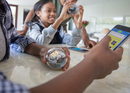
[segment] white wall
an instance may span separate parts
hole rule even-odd
[[[129,3],[130,5],[130,0],[117,0],[113,1],[109,1],[101,3],[89,5],[84,6],[84,13],[83,20],[86,20],[91,21],[90,23],[86,28],[89,32],[93,32],[96,31],[96,21],[97,19],[95,18],[99,17],[103,18],[104,17],[121,17],[130,16],[130,7]]]
[[[129,3],[130,5],[130,0],[118,0],[116,1],[108,1],[104,3],[90,5],[84,6],[84,15],[83,19],[87,19],[86,18],[91,16],[92,17],[117,17],[130,15],[130,7]]]
[[[18,13],[17,26],[17,30],[22,30],[23,24],[23,15],[24,9],[29,9],[30,10],[34,7],[32,6],[20,6],[19,4],[18,9]]]
[[[96,21],[96,17],[115,17],[126,16],[130,16],[130,7],[129,3],[130,5],[130,0],[115,0],[113,1],[109,1],[101,3],[89,5],[84,6],[84,13],[83,20],[91,20],[91,24],[88,25],[89,28],[93,28],[93,30],[95,30],[95,26],[94,24]],[[31,10],[33,6],[20,6],[19,4],[18,9],[18,16],[17,29],[20,30],[22,29],[23,21],[23,10],[25,9],[29,9]]]

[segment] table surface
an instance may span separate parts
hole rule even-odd
[[[46,82],[63,73],[65,73],[61,70],[54,70],[50,69],[47,65],[42,63],[39,57],[34,56],[23,53],[21,53],[11,50],[10,57],[8,60],[1,62],[0,63],[0,70],[4,72],[8,78],[10,80],[14,82],[22,84],[28,87],[29,88],[42,84]],[[113,72],[112,74],[107,76],[106,78],[98,80],[94,80],[92,84],[83,92],[86,93],[130,93],[130,47],[130,43],[127,43],[123,44],[124,51],[123,55],[122,60],[119,64],[119,69],[114,71]],[[83,58],[84,53],[79,52],[71,50],[70,51],[70,55],[71,59],[69,69],[73,67],[80,62]],[[48,47],[52,47],[61,46],[67,46],[65,45],[52,45]]]

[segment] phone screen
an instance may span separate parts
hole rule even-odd
[[[90,50],[84,49],[83,49],[75,47],[68,47],[68,49],[70,49],[81,52],[88,52]]]
[[[112,50],[115,50],[118,46],[122,45],[120,44],[124,42],[123,41],[130,35],[130,32],[129,32],[115,28],[113,28],[107,35],[111,37],[111,41],[110,41],[109,45]]]

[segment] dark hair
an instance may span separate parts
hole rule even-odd
[[[27,27],[28,25],[31,29],[32,25],[32,22],[39,22],[39,18],[36,14],[36,11],[41,11],[42,6],[50,2],[53,2],[50,0],[41,0],[36,3],[35,4],[33,8],[33,12],[34,14],[31,20],[27,22],[26,21]]]

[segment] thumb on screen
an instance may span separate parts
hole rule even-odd
[[[107,47],[109,47],[109,42],[111,41],[111,37],[109,36],[105,36],[101,41],[100,43],[104,46]]]

